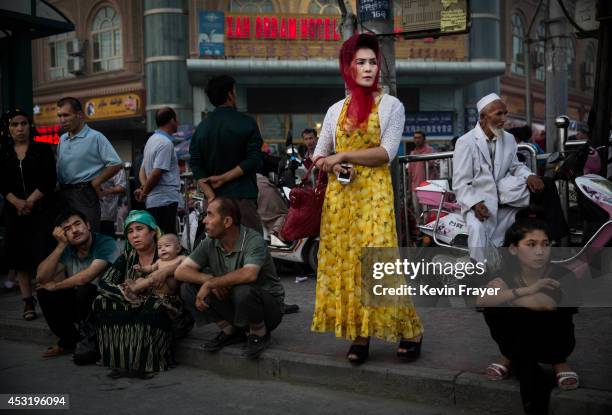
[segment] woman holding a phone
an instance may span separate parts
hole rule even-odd
[[[389,306],[373,306],[362,303],[361,248],[372,247],[397,248],[397,241],[393,192],[389,167],[389,162],[395,157],[403,131],[405,117],[404,108],[399,100],[381,91],[378,82],[380,70],[380,50],[376,36],[368,34],[357,34],[345,41],[340,52],[340,70],[350,92],[349,96],[330,107],[325,117],[314,156],[317,166],[330,174],[322,215],[315,310],[311,330],[321,332],[332,331],[337,336],[353,342],[346,356],[353,365],[363,363],[368,357],[370,336],[389,341],[400,341],[396,354],[403,360],[415,360],[420,354],[423,327],[413,305],[405,300]]]

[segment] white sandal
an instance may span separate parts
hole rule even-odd
[[[579,388],[579,378],[577,373],[572,371],[566,371],[564,372],[560,372],[556,374],[557,384],[560,389],[565,390],[573,390]],[[572,383],[563,383],[568,380],[572,380],[573,379],[576,381]]]
[[[496,381],[503,380],[509,377],[510,372],[509,368],[499,363],[491,363],[487,368],[485,372],[486,376],[489,380]],[[491,375],[486,372],[494,372],[496,375]]]

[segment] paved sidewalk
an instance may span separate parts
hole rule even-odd
[[[180,363],[200,367],[233,376],[248,378],[273,379],[312,384],[360,392],[373,395],[454,406],[462,409],[485,410],[491,413],[522,413],[518,385],[515,379],[498,382],[487,381],[483,375],[484,368],[497,357],[497,347],[490,337],[482,315],[472,309],[430,308],[419,308],[425,329],[422,357],[418,361],[408,364],[399,363],[395,355],[397,345],[379,341],[373,341],[368,362],[357,369],[346,361],[345,354],[350,343],[336,338],[331,334],[312,333],[309,329],[315,297],[315,280],[311,278],[297,285],[292,277],[284,277],[283,281],[287,292],[286,302],[300,305],[300,313],[287,315],[282,324],[273,334],[272,344],[259,362],[253,363],[242,358],[240,346],[230,347],[216,354],[208,354],[198,349],[202,341],[216,334],[215,327],[209,326],[196,328],[178,347],[177,354]],[[553,391],[551,409],[553,414],[611,414],[612,408],[612,308],[604,309],[583,309],[575,317],[577,345],[568,362],[581,376],[581,388],[575,391]],[[54,340],[42,318],[30,323],[21,319],[22,307],[16,295],[2,295],[0,299],[0,336],[5,338],[51,344]]]

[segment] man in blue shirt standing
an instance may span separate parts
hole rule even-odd
[[[152,136],[148,139],[144,149],[143,160],[139,175],[142,186],[134,192],[136,200],[146,203],[146,209],[151,213],[160,229],[165,233],[177,233],[176,224],[178,203],[181,199],[180,190],[180,177],[177,157],[172,140],[172,135],[178,130],[178,120],[175,112],[172,108],[166,107],[158,110],[156,114],[156,123],[158,128]]]
[[[93,231],[99,230],[101,210],[99,200],[103,195],[101,185],[115,175],[121,168],[121,161],[117,153],[106,137],[101,133],[92,129],[85,124],[82,106],[78,99],[70,97],[64,97],[57,102],[58,116],[61,126],[66,132],[61,136],[58,148],[57,173],[58,179],[60,185],[62,201],[69,207],[85,214]]]

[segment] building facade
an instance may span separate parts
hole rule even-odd
[[[502,58],[506,63],[506,70],[501,79],[501,94],[508,106],[511,124],[524,124],[526,119],[526,76],[530,73],[532,82],[533,126],[535,130],[543,130],[545,122],[545,65],[546,61],[545,40],[547,36],[547,0],[535,15],[539,0],[514,0],[502,2],[502,36],[503,54]],[[573,122],[571,128],[576,129],[576,123],[586,123],[592,100],[595,77],[595,66],[597,50],[597,39],[579,39],[571,28],[568,28],[568,36],[565,41],[567,60],[568,104],[567,114]],[[525,55],[527,32],[533,19],[533,23],[530,35],[530,67],[526,68]],[[570,14],[574,13],[575,1],[564,1]]]
[[[70,95],[82,99],[88,123],[108,136],[124,160],[130,160],[143,144],[147,133],[153,129],[152,115],[157,107],[168,105],[178,109],[181,123],[197,125],[212,108],[204,91],[207,80],[215,74],[228,73],[237,79],[238,109],[255,117],[265,140],[270,143],[284,143],[288,132],[298,139],[303,128],[319,128],[328,107],[345,96],[344,85],[338,70],[338,52],[342,43],[340,31],[341,15],[336,0],[76,0],[51,0],[52,4],[64,13],[76,25],[74,32],[33,41],[35,121],[52,135],[58,130],[54,104],[61,96]],[[512,123],[519,124],[525,121],[525,64],[521,57],[525,34],[537,0],[471,2],[471,29],[469,34],[414,40],[395,41],[398,97],[405,105],[408,120],[405,135],[408,141],[414,129],[425,129],[431,140],[444,142],[472,128],[476,120],[475,101],[486,93],[499,90],[508,104]],[[585,119],[592,94],[596,42],[571,38],[574,59],[568,60],[570,86],[568,115],[579,122]],[[542,65],[532,65],[534,122],[537,129],[544,121],[544,86]],[[543,36],[543,13],[536,17],[532,36],[535,40]],[[401,26],[401,1],[394,1],[395,27]],[[542,54],[542,42],[534,42],[531,46],[533,56]],[[356,0],[348,1],[355,12]]]
[[[93,128],[102,131],[111,141],[124,161],[132,159],[134,142],[136,147],[144,142],[146,131],[144,106],[146,98],[144,79],[143,40],[143,2],[128,0],[52,0],[51,4],[63,12],[75,25],[75,31],[33,41],[33,85],[35,122],[43,131],[48,133],[48,140],[57,139],[58,127],[55,102],[63,96],[72,96],[80,99],[83,105],[87,123]]]

